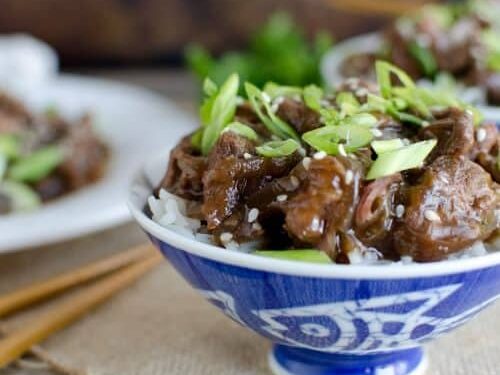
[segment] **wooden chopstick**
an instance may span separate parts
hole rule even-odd
[[[416,11],[422,6],[433,1],[427,0],[415,0],[411,2],[398,0],[355,0],[357,1],[349,0],[324,0],[331,7],[349,12],[373,15],[393,16],[397,16]]]
[[[152,254],[156,251],[150,244],[139,246],[127,251],[90,264],[78,269],[70,271],[44,281],[34,284],[0,297],[0,318],[49,298],[68,289],[117,270],[140,259]]]
[[[162,262],[162,256],[158,253],[147,257],[143,260],[127,266],[120,270],[102,279],[82,290],[75,293],[75,295],[60,303],[48,312],[17,330],[12,332],[3,339],[0,340],[0,368],[4,367],[20,357],[36,344],[75,321],[90,310],[96,307],[117,292],[123,289],[135,281],[143,275]]]

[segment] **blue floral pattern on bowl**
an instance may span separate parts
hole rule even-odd
[[[152,186],[144,175],[139,175],[132,187],[129,205],[134,216],[154,243],[177,270],[200,294],[236,322],[271,340],[275,345],[269,359],[271,368],[276,374],[311,375],[416,375],[425,372],[426,362],[420,345],[463,324],[500,297],[500,252],[477,258],[422,265],[372,266],[317,265],[271,259],[222,249],[187,238],[163,228],[152,221],[143,213],[143,208]]]

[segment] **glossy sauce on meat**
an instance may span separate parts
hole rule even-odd
[[[433,113],[435,120],[420,129],[407,126],[386,115],[378,114],[378,139],[406,139],[409,143],[436,138],[437,146],[420,167],[368,181],[364,178],[376,154],[370,147],[362,147],[352,154],[331,156],[308,149],[298,150],[287,156],[265,157],[258,154],[255,141],[230,131],[223,132],[208,156],[202,156],[193,149],[190,137],[185,137],[171,153],[169,168],[160,186],[196,205],[205,230],[214,236],[216,243],[223,244],[226,237],[238,243],[257,241],[266,249],[315,248],[326,252],[336,263],[349,263],[351,253],[360,247],[374,249],[385,259],[396,260],[409,255],[418,263],[440,260],[478,241],[487,240],[498,230],[499,191],[498,177],[498,131],[494,125],[474,126],[471,113],[455,107]],[[319,122],[319,114],[290,98],[282,101],[276,113],[299,133],[315,129]],[[265,127],[247,105],[236,110],[238,120],[250,126],[266,140]]]

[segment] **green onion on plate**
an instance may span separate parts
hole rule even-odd
[[[353,152],[360,148],[369,144],[373,140],[373,135],[369,128],[364,126],[342,125],[336,126],[326,126],[307,132],[303,134],[303,140],[315,149],[321,151],[323,151],[330,155],[336,155],[341,154],[344,152]]]
[[[295,131],[291,126],[274,114],[271,108],[270,102],[271,98],[265,92],[261,92],[257,87],[247,82],[246,81],[245,86],[246,93],[251,104],[260,119],[271,133],[282,139],[286,139],[291,138],[299,141],[300,139]]]
[[[435,139],[415,143],[396,149],[379,154],[377,158],[373,163],[366,177],[367,180],[371,180],[396,173],[402,171],[414,168],[420,167],[437,143]]]
[[[13,212],[20,212],[29,211],[35,209],[39,207],[41,203],[39,196],[37,194],[32,188],[25,184],[14,181],[6,180],[0,183],[0,190],[2,194],[8,197],[12,204]]]
[[[247,138],[253,141],[257,141],[258,140],[258,136],[254,129],[240,122],[232,122],[225,127],[222,133],[228,132],[232,132],[239,135]]]
[[[273,141],[267,142],[255,148],[258,154],[267,157],[281,157],[290,155],[300,149],[301,145],[296,141],[292,139],[286,139],[288,140]]]
[[[259,250],[254,252],[254,254],[265,257],[277,259],[314,263],[327,264],[331,264],[332,262],[328,255],[322,251],[309,249],[302,250],[279,250],[275,251],[267,250]]]
[[[399,138],[394,138],[396,139],[384,140],[378,140],[371,142],[371,146],[376,153],[378,155],[383,154],[382,153],[395,150],[401,148],[405,146],[405,143]]]
[[[42,179],[48,175],[58,166],[59,166],[64,159],[64,152],[62,148],[58,146],[47,146],[36,151],[29,155],[22,157],[15,161],[9,169],[8,178],[20,182],[36,182]]]

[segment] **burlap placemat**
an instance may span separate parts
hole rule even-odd
[[[93,375],[128,375],[193,374],[244,375],[263,374],[268,375],[266,356],[270,345],[264,340],[227,319],[199,296],[181,279],[166,261],[161,267],[78,323],[49,339],[40,349],[40,355],[63,372],[70,374]],[[143,234],[132,224],[118,229],[84,239],[30,253],[0,257],[0,291],[6,291],[30,281],[40,279],[52,273],[68,269],[145,240]],[[431,344],[428,348],[431,359],[430,375],[498,375],[500,364],[500,341],[496,334],[499,321],[500,306],[496,306],[462,329]],[[14,367],[0,371],[0,375],[34,375],[51,373]],[[32,314],[26,314],[3,323],[9,326],[13,326],[33,317]]]

